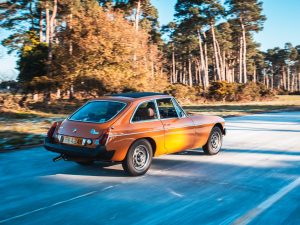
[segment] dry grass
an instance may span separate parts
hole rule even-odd
[[[185,105],[184,108],[187,111],[194,114],[201,114],[216,115],[224,117],[235,116],[249,115],[249,114],[265,112],[280,110],[300,110],[300,95],[290,95],[288,96],[277,96],[275,100],[271,101],[256,102],[238,103],[228,103],[218,102],[206,104],[196,105]]]

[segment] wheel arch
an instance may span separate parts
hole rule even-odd
[[[155,154],[157,146],[155,140],[153,138],[149,137],[142,137],[137,139],[131,144],[133,144],[137,141],[143,139],[148,140],[151,145],[153,153],[153,157]],[[130,145],[129,149],[131,147]]]
[[[216,123],[213,127],[213,128],[216,127],[220,128],[222,132],[223,135],[227,134],[226,133],[226,131],[223,125],[224,124],[217,122],[219,123]]]

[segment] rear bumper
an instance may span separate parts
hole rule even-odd
[[[98,146],[95,148],[90,148],[74,146],[56,143],[51,142],[51,140],[47,137],[46,136],[44,143],[44,147],[49,151],[50,151],[62,154],[67,158],[72,159],[76,161],[76,159],[81,160],[81,159],[100,160],[111,160],[114,154],[114,151],[107,151],[105,147],[106,146]]]

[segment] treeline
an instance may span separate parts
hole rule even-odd
[[[217,0],[178,0],[175,7],[174,21],[161,28],[158,22],[158,11],[148,0],[8,0],[0,3],[0,27],[9,31],[11,35],[1,42],[12,52],[17,52],[19,59],[17,63],[19,72],[18,81],[24,93],[44,93],[49,98],[54,91],[57,98],[67,94],[71,98],[78,92],[93,96],[98,96],[106,93],[126,91],[171,91],[192,90],[195,95],[214,96],[214,89],[217,87],[244,92],[240,90],[260,89],[259,93],[264,93],[265,87],[283,92],[293,92],[300,91],[300,46],[295,47],[288,43],[282,48],[276,48],[263,52],[259,51],[259,44],[254,41],[253,34],[262,30],[266,18],[262,13],[262,2],[255,0],[227,0],[222,4]],[[239,99],[238,95],[234,98],[221,95],[220,99]],[[257,83],[254,87],[251,83]]]
[[[168,72],[172,83],[182,83],[191,86],[196,86],[200,85],[203,89],[207,89],[212,81],[225,81],[229,83],[235,82],[244,84],[250,81],[264,83],[268,88],[291,92],[300,91],[300,45],[294,47],[288,42],[283,49],[279,48],[270,49],[266,52],[259,51],[259,44],[254,41],[253,36],[254,32],[260,32],[263,28],[263,24],[266,18],[262,13],[262,2],[255,0],[226,0],[223,6],[219,1],[213,0],[192,0],[188,1],[182,0],[178,0],[175,8],[176,12],[174,17],[174,21],[163,27],[163,31],[170,37],[165,51],[168,59]]]

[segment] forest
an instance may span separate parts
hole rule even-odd
[[[0,27],[11,34],[0,43],[7,48],[9,53],[18,54],[17,68],[19,72],[17,80],[17,90],[25,95],[31,94],[36,100],[42,97],[48,101],[52,98],[87,98],[100,96],[109,93],[136,91],[155,91],[171,93],[177,97],[195,100],[197,97],[225,101],[255,100],[272,97],[276,94],[300,93],[300,45],[294,46],[288,42],[282,47],[275,47],[264,52],[260,50],[259,45],[254,39],[254,33],[261,31],[267,18],[263,13],[263,3],[258,0],[228,0],[224,1],[214,0],[177,0],[173,21],[165,25],[159,25],[158,12],[150,0],[9,0],[0,2]]]

